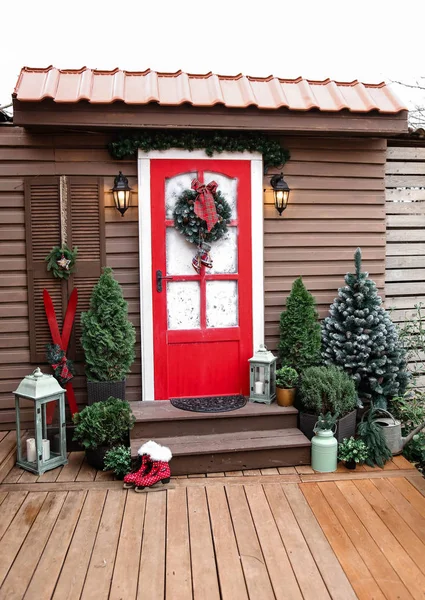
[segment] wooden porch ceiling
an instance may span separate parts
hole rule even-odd
[[[14,432],[0,434],[0,597],[38,599],[62,598],[147,600],[280,599],[342,600],[380,598],[423,598],[425,584],[425,480],[403,457],[395,458],[386,468],[348,472],[342,467],[334,474],[320,475],[305,467],[174,478],[174,489],[144,494],[123,490],[121,482],[113,481],[109,473],[96,472],[85,463],[83,453],[70,453],[68,465],[38,477],[14,467]]]

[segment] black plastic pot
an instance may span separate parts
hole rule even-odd
[[[87,381],[88,405],[107,400],[111,396],[125,401],[125,391],[126,381],[124,378],[122,381],[112,382],[101,382]]]
[[[105,465],[104,462],[106,452],[112,447],[108,446],[100,446],[95,449],[86,450],[86,459],[88,464],[94,468],[98,470],[103,470]]]
[[[356,425],[356,417],[357,411],[354,410],[336,421],[337,428],[335,436],[339,444],[344,438],[348,438],[355,435]],[[310,441],[314,435],[314,427],[318,419],[318,415],[312,415],[307,413],[299,412],[299,419],[300,423],[299,428]]]
[[[353,470],[356,469],[357,464],[354,459],[352,459],[348,461],[345,461],[345,465],[347,469]]]

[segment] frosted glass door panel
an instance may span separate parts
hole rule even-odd
[[[213,262],[213,267],[207,272],[210,274],[224,274],[237,273],[238,269],[238,257],[237,234],[237,227],[229,227],[224,237],[212,244],[211,255]]]
[[[167,282],[167,308],[168,330],[183,330],[196,329],[200,328],[200,286],[198,281],[189,281],[183,282]]]
[[[165,195],[166,219],[173,219],[173,211],[178,197],[187,189],[191,189],[191,181],[198,176],[196,172],[182,174],[166,179],[165,184]]]
[[[196,246],[186,241],[182,234],[172,227],[167,227],[166,234],[166,261],[167,275],[194,275],[195,272],[192,266],[192,260],[196,253]]]
[[[218,185],[218,189],[223,195],[230,206],[232,210],[231,218],[236,220],[237,216],[237,178],[230,178],[222,174],[206,171],[204,173],[204,179],[206,184],[212,181],[216,181]]]
[[[206,286],[206,315],[208,328],[222,328],[238,326],[238,292],[237,281],[227,280],[222,281],[217,280],[215,281],[207,281]]]

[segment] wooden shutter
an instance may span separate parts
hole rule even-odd
[[[68,246],[73,247],[78,247],[78,251],[75,271],[68,281],[68,295],[75,286],[78,290],[78,304],[73,337],[71,344],[71,356],[75,356],[76,361],[84,359],[80,341],[81,335],[81,327],[80,318],[81,312],[88,309],[91,292],[101,273],[101,269],[105,264],[105,249],[103,179],[92,177],[68,177]]]
[[[29,179],[25,183],[27,272],[28,288],[30,355],[32,363],[46,363],[46,344],[51,343],[51,338],[43,303],[43,288],[47,289],[51,295],[55,308],[60,329],[62,327],[63,307],[66,301],[66,282],[55,278],[47,272],[45,258],[53,246],[59,246],[61,241],[59,177],[38,177]]]

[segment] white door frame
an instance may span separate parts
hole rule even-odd
[[[252,304],[253,334],[253,353],[264,341],[264,274],[263,241],[263,170],[262,155],[258,153],[241,152],[237,153],[223,153],[208,157],[204,151],[190,151],[175,149],[164,151],[153,151],[146,153],[138,150],[138,214],[140,289],[141,345],[142,401],[151,401],[155,399],[154,378],[154,359],[152,277],[151,224],[151,199],[150,160],[155,159],[187,159],[191,158],[205,160],[247,160],[251,161],[251,216],[252,256]]]

